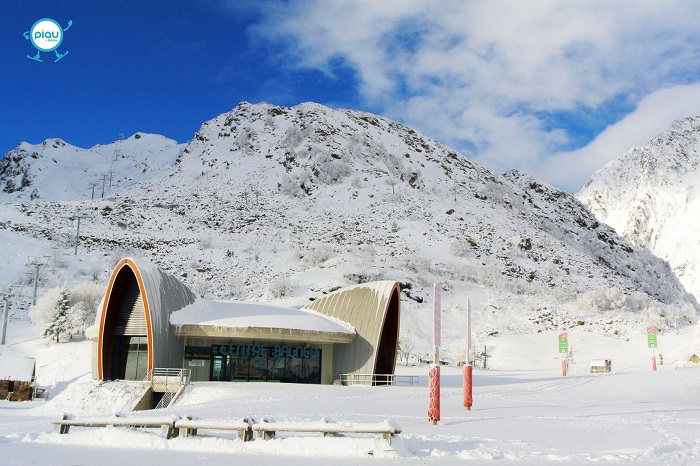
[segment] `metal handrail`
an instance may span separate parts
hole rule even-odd
[[[171,368],[154,368],[149,374],[151,384],[156,383],[169,385],[170,383],[174,383],[178,385],[189,385],[191,376],[191,370],[182,368],[181,369]]]
[[[340,380],[342,385],[401,385],[405,384],[411,386],[419,384],[419,376],[387,374],[340,374]]]
[[[155,368],[148,372],[146,376],[141,383],[139,389],[131,396],[129,400],[124,406],[121,411],[132,411],[136,403],[140,400],[143,395],[144,391],[156,384],[170,385],[185,386],[190,384],[191,370],[182,368]]]
[[[143,395],[145,390],[151,386],[150,377],[150,371],[146,376],[141,382],[138,389],[134,392],[132,394],[126,404],[122,407],[121,412],[126,411],[132,411],[136,403],[140,400]]]

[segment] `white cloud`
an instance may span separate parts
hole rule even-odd
[[[590,143],[579,150],[558,153],[542,161],[533,172],[535,176],[548,182],[574,190],[579,189],[593,172],[633,147],[645,145],[662,132],[668,129],[675,120],[691,116],[700,115],[700,82],[690,85],[683,85],[659,90],[642,99],[635,110],[616,123],[609,126]]]
[[[425,2],[421,0],[352,1],[340,0],[309,0],[294,2],[264,2],[259,10],[260,22],[252,30],[258,40],[273,41],[286,52],[287,66],[318,69],[332,75],[338,62],[355,69],[361,85],[358,90],[367,107],[409,125],[468,154],[497,171],[516,167],[567,189],[576,189],[577,179],[585,179],[603,158],[597,150],[582,150],[568,155],[559,153],[571,144],[569,129],[543,118],[563,112],[605,114],[611,102],[620,101],[633,105],[662,88],[691,83],[700,78],[700,28],[697,21],[697,4],[692,1],[658,1],[640,0],[568,2],[554,1],[525,2],[514,0]],[[678,117],[689,109],[686,103],[665,105]]]

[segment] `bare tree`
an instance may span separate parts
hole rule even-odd
[[[405,363],[408,367],[409,360],[411,356],[415,356],[415,352],[416,348],[415,339],[413,333],[413,327],[410,323],[409,325],[405,326],[400,333],[398,345],[398,350],[399,358],[405,360]]]
[[[386,185],[391,186],[392,190],[392,196],[395,196],[395,186],[398,182],[399,181],[395,178],[390,176],[385,182]]]
[[[245,287],[245,279],[240,276],[232,276],[228,281],[228,285],[231,296],[240,298],[243,294],[243,290]]]

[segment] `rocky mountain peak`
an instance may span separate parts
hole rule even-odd
[[[476,325],[482,335],[578,327],[622,335],[647,318],[643,313],[678,307],[688,316],[695,313],[696,301],[684,290],[666,263],[627,242],[594,218],[575,198],[516,171],[499,176],[460,154],[410,128],[372,114],[307,103],[292,107],[245,103],[203,124],[192,140],[183,145],[152,140],[125,158],[99,165],[115,152],[114,145],[79,150],[82,163],[46,164],[43,158],[29,164],[30,173],[44,172],[56,178],[84,179],[83,173],[102,173],[110,167],[121,182],[108,191],[104,199],[74,198],[57,188],[51,191],[53,203],[40,198],[18,204],[15,197],[0,205],[0,229],[41,238],[46,247],[67,248],[58,239],[70,237],[76,208],[84,214],[81,230],[81,253],[100,258],[120,253],[144,256],[179,277],[199,294],[211,298],[251,300],[301,306],[339,287],[368,280],[389,279],[400,281],[404,296],[402,321],[427,343],[430,324],[429,304],[433,283],[440,282],[446,292],[443,302],[449,351],[460,355],[465,316],[459,310],[467,296],[481,305]],[[621,301],[617,292],[637,303],[632,308],[619,309]],[[79,157],[54,148],[51,157]]]
[[[700,292],[697,265],[699,251],[693,239],[699,232],[694,220],[700,212],[697,197],[700,181],[698,170],[700,159],[700,117],[691,117],[674,122],[670,129],[662,133],[645,146],[634,148],[612,161],[592,176],[576,196],[593,212],[600,221],[609,224],[622,236],[632,243],[647,248],[669,262],[687,288],[698,297]]]

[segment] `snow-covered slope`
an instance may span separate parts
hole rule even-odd
[[[200,429],[196,436],[166,439],[160,429],[117,427],[72,427],[66,436],[52,431],[52,423],[67,414],[83,420],[87,417],[113,417],[129,401],[131,393],[124,384],[90,380],[90,342],[50,344],[24,338],[21,326],[11,325],[8,344],[1,349],[32,354],[37,360],[37,383],[47,387],[51,394],[48,401],[0,404],[0,441],[3,464],[167,464],[171,466],[244,464],[249,465],[328,465],[338,466],[415,464],[436,465],[490,464],[497,458],[523,465],[655,464],[666,465],[696,465],[700,459],[700,424],[697,419],[700,371],[686,359],[699,351],[697,325],[659,335],[659,352],[663,352],[665,364],[652,371],[645,335],[639,333],[626,341],[582,331],[569,332],[570,343],[576,349],[566,378],[561,376],[561,359],[556,356],[557,331],[532,335],[498,335],[499,346],[489,360],[489,369],[473,368],[473,408],[463,408],[462,368],[448,365],[441,370],[441,420],[434,426],[426,416],[429,397],[427,365],[397,366],[399,376],[412,376],[419,386],[400,385],[378,387],[298,384],[197,382],[190,385],[172,407],[124,415],[143,417],[192,416],[203,420],[272,418],[277,422],[303,422],[316,425],[321,419],[355,425],[391,421],[403,430],[389,445],[377,435],[349,434],[337,437],[278,432],[275,439],[242,442],[230,431]],[[588,361],[600,358],[612,359],[612,373],[590,374]]]
[[[137,133],[129,138],[105,145],[97,145],[89,149],[78,148],[58,139],[47,140],[40,144],[32,145],[24,142],[8,153],[0,163],[0,201],[7,202],[37,199],[41,200],[58,201],[98,198],[102,197],[103,188],[107,194],[144,181],[173,165],[182,148],[177,142],[159,135]]]
[[[587,205],[600,221],[609,224],[621,235],[634,244],[648,248],[658,256],[668,261],[685,287],[696,296],[700,296],[700,243],[696,240],[700,234],[700,201],[697,196],[700,189],[700,116],[676,121],[671,128],[643,147],[633,148],[595,173],[576,196]]]
[[[660,319],[671,312],[695,317],[697,304],[662,260],[618,237],[612,229],[597,221],[575,198],[514,171],[500,177],[450,149],[406,127],[369,113],[332,109],[308,102],[292,108],[244,103],[204,124],[184,149],[167,140],[150,150],[162,164],[145,174],[115,172],[116,177],[133,181],[113,187],[106,199],[60,198],[60,184],[33,200],[11,198],[0,205],[0,231],[5,230],[9,242],[24,245],[29,234],[44,242],[44,250],[32,254],[47,254],[53,271],[41,285],[77,280],[74,271],[88,268],[102,281],[118,256],[127,254],[146,256],[187,283],[201,296],[300,306],[343,285],[383,278],[399,280],[404,291],[402,329],[427,350],[431,329],[429,308],[433,281],[443,283],[443,338],[447,359],[459,359],[464,350],[463,335],[467,295],[474,304],[474,322],[478,334],[523,333],[575,327],[626,336],[647,324],[664,325]],[[61,157],[60,149],[50,145],[42,159],[23,158],[21,163],[8,162],[0,183],[24,163],[32,174],[34,162]],[[72,239],[76,232],[76,211],[81,215],[79,255],[73,256]],[[64,173],[53,169],[54,179]],[[20,273],[24,265],[13,263]]]

